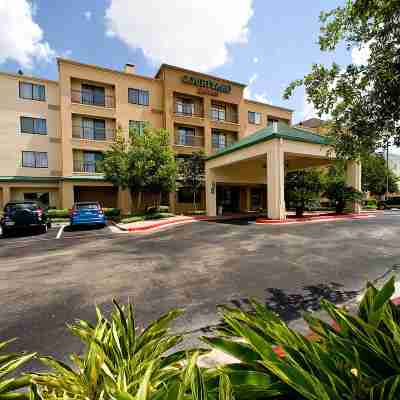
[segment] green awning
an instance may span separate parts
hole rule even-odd
[[[280,122],[276,131],[272,126],[257,131],[251,135],[247,136],[224,149],[208,157],[207,160],[211,160],[219,157],[256,144],[278,138],[291,141],[297,141],[321,145],[330,145],[331,141],[328,137],[316,134],[306,130],[289,126]]]

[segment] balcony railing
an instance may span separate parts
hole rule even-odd
[[[180,116],[204,117],[204,109],[202,105],[200,104],[194,103],[190,104],[190,103],[187,104],[175,103],[175,106],[174,111],[175,115]]]
[[[97,161],[92,161],[88,162],[86,161],[74,160],[73,163],[73,171],[76,173],[101,173],[102,171],[100,167],[100,163]]]
[[[92,91],[78,90],[71,90],[71,99],[72,103],[77,103],[86,105],[101,106],[99,107],[114,108],[115,106],[115,96],[108,96],[97,93],[93,93]]]
[[[211,119],[215,121],[225,122],[236,123],[236,124],[239,122],[238,113],[235,111],[227,109],[228,110],[212,109],[211,108],[210,117]]]
[[[73,138],[83,139],[87,140],[106,141],[110,141],[114,140],[116,130],[112,128],[100,128],[86,127],[78,125],[74,125],[72,128],[72,134]]]
[[[175,144],[179,146],[202,147],[204,147],[204,136],[192,135],[184,135],[177,133],[175,136]]]

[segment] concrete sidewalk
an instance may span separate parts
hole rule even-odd
[[[175,217],[159,219],[157,220],[150,220],[140,221],[124,224],[119,223],[114,225],[118,227],[118,228],[124,231],[133,232],[138,232],[153,231],[159,228],[163,228],[167,226],[179,225],[189,223],[197,221],[192,217],[186,216],[175,216]]]

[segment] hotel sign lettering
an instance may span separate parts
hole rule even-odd
[[[226,93],[230,93],[231,89],[231,86],[227,84],[222,84],[218,82],[211,79],[204,79],[191,76],[185,74],[182,78],[182,82],[196,86],[205,89],[205,91],[210,91],[209,95],[213,92]]]

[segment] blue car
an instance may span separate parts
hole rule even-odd
[[[79,202],[74,204],[73,208],[70,211],[70,226],[89,225],[106,226],[106,219],[101,207],[98,202]]]

